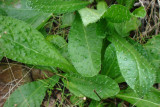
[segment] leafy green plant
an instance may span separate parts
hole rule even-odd
[[[16,91],[14,91],[7,101],[4,106],[9,107],[16,105],[18,107],[26,106],[39,107],[44,97],[48,83],[52,88],[59,80],[60,77],[64,84],[69,90],[73,94],[78,97],[85,97],[93,99],[91,106],[95,103],[100,106],[104,106],[99,101],[103,99],[116,97],[127,101],[140,107],[143,107],[144,102],[152,106],[159,107],[160,105],[160,98],[154,94],[160,91],[153,89],[153,85],[160,82],[159,63],[160,59],[159,54],[159,36],[154,37],[143,46],[134,41],[129,39],[130,31],[135,30],[140,26],[138,18],[143,18],[146,13],[142,6],[131,13],[129,9],[133,6],[134,0],[131,1],[117,0],[119,4],[115,4],[108,7],[105,1],[97,2],[97,6],[90,8],[92,1],[82,0],[50,0],[46,1],[40,0],[22,0],[20,4],[20,8],[11,7],[3,2],[0,7],[3,12],[0,16],[0,57],[4,56],[15,61],[31,65],[37,66],[37,68],[50,70],[56,75],[46,80],[32,82],[19,87]],[[45,38],[41,32],[41,29],[52,15],[52,13],[58,15],[63,14],[63,19],[64,27],[71,26],[68,36],[68,42],[65,41],[64,38],[57,35],[50,35]],[[120,90],[118,83],[121,83],[126,82],[130,88],[126,90]],[[66,22],[67,18],[64,17],[70,17],[71,20]],[[26,18],[27,12],[32,13]],[[58,67],[59,71],[56,70]],[[152,99],[154,96],[155,100]]]

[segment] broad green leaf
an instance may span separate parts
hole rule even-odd
[[[61,53],[66,59],[69,59],[68,48],[68,44],[67,43],[64,39],[64,38],[58,35],[50,35],[48,36],[47,36],[46,40],[53,44],[53,46],[55,46]]]
[[[116,52],[119,65],[121,73],[129,86],[137,93],[141,96],[145,95],[150,89],[154,83],[155,81],[156,76],[155,75],[156,71],[152,65],[148,62],[148,60],[139,53],[134,48],[130,43],[121,37],[115,34],[112,34],[114,35],[108,37],[108,38],[114,45],[116,49]]]
[[[124,6],[120,5],[116,4],[118,5],[113,5],[108,8],[105,14],[105,18],[110,21],[114,23],[119,23],[127,21],[131,18],[131,14],[129,10],[127,10],[129,9]]]
[[[119,35],[121,35],[123,37],[129,36],[131,30],[132,31],[138,29],[138,27],[139,27],[141,22],[135,17],[133,17],[135,16],[131,17],[129,21],[124,22],[120,23],[114,23],[115,28]]]
[[[136,93],[135,94],[133,90],[129,89],[125,90],[121,92],[117,95],[115,96],[126,101],[136,106],[137,107],[160,107],[160,98],[159,94],[160,96],[160,91],[156,89],[152,88],[151,87],[151,91],[148,91],[150,92],[143,97],[144,98],[139,98],[137,94]]]
[[[150,60],[154,66],[158,69],[157,76],[158,76],[157,79],[158,79],[157,82],[160,83],[160,70],[159,72],[160,68],[160,53],[159,55],[160,51],[160,46],[159,48],[160,44],[160,35],[157,35],[155,36],[147,42],[144,46],[144,47],[147,51],[150,57]]]
[[[76,90],[80,90],[78,91],[83,94],[85,96],[93,99],[98,101],[102,100],[97,96],[99,96],[103,99],[116,95],[119,91],[119,87],[117,83],[115,81],[108,77],[103,75],[100,75],[100,74],[93,77],[85,77],[75,74],[67,74],[65,75],[67,82],[67,88],[71,89],[73,85],[75,89],[76,87]],[[70,85],[71,83],[71,87]],[[74,94],[76,94],[75,92]]]
[[[79,16],[77,15],[75,20],[71,28],[68,39],[69,39],[68,49],[71,61],[75,67],[78,73],[82,74],[81,75],[89,77],[97,75],[101,68],[101,56],[102,40],[103,39],[99,38],[96,32],[96,24],[92,24],[87,27],[84,27],[82,22]]]
[[[52,87],[59,81],[59,77],[58,76],[54,76],[50,78],[45,80],[37,81],[29,83],[26,84],[19,87],[10,95],[8,99],[5,103],[4,107],[14,107],[16,104],[16,107],[40,107],[41,104],[46,94],[46,92],[48,88],[48,86]]]
[[[80,0],[28,0],[28,5],[32,7],[33,9],[34,7],[34,10],[52,13],[63,13],[72,12],[76,10],[78,10],[87,6],[89,3],[88,1]]]
[[[62,18],[62,25],[59,27],[63,28],[66,27],[71,26],[75,18],[75,14],[73,13],[67,13],[63,15]]]
[[[137,17],[144,18],[146,15],[146,11],[144,7],[140,7],[138,8],[133,11],[133,15]]]
[[[69,71],[74,71],[74,67],[63,57],[62,56],[56,48],[52,46],[49,42],[46,41],[41,33],[34,29],[30,26],[22,21],[8,17],[2,16],[0,16],[0,26],[1,24],[0,31],[0,36],[1,34],[0,43],[0,49],[2,53],[3,51],[4,56],[16,61],[28,64],[35,65],[52,66],[56,68],[57,67],[65,71],[71,72]]]
[[[121,75],[120,69],[118,63],[116,52],[115,48],[113,44],[110,44],[107,48],[105,52],[104,59],[102,63],[102,69],[101,74],[106,75],[112,78],[113,79],[119,78]]]
[[[46,22],[51,16],[51,13],[44,13],[33,10],[30,6],[29,8],[26,4],[27,2],[27,0],[21,0],[21,1],[17,3],[12,6],[13,5],[9,6],[5,4],[1,5],[0,6],[1,8],[0,9],[2,9],[6,14],[8,16],[24,21],[29,24],[33,26],[35,28],[40,29]],[[5,2],[6,4],[6,1]]]

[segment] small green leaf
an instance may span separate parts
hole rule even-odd
[[[5,56],[13,60],[24,63],[33,65],[52,66],[56,68],[57,67],[65,71],[71,72],[69,71],[75,71],[74,67],[59,53],[59,51],[48,42],[45,39],[41,33],[34,29],[30,26],[22,21],[8,17],[2,16],[0,16],[0,25],[1,23],[0,32],[1,37],[0,40],[0,51],[3,52],[4,56]]]
[[[97,6],[97,10],[102,12],[106,11],[108,7],[106,2],[105,1],[101,1],[99,2],[98,2]]]
[[[157,82],[160,83],[160,53],[159,55],[160,51],[160,46],[159,48],[160,44],[160,35],[157,35],[155,36],[147,42],[144,46],[144,47],[147,51],[149,55],[150,59],[150,60],[154,66],[158,69],[157,75],[158,77],[157,78]]]
[[[75,14],[73,13],[67,13],[63,15],[62,18],[62,23],[61,28],[67,27],[72,25],[73,22],[75,18]]]
[[[29,7],[30,5],[33,9],[34,7],[34,10],[41,11],[49,13],[63,13],[72,12],[76,10],[78,10],[82,8],[83,8],[89,4],[89,2],[88,1],[78,0],[28,0]]]
[[[77,15],[75,20],[71,28],[69,35],[69,40],[68,49],[71,61],[75,67],[78,73],[82,74],[81,75],[89,77],[97,75],[101,68],[101,56],[102,40],[103,39],[99,38],[96,32],[96,24],[92,24],[86,27],[85,28],[79,16]]]
[[[117,57],[120,69],[121,72],[127,83],[138,95],[142,96],[146,94],[150,89],[154,83],[155,81],[156,75],[155,77],[156,71],[152,65],[139,53],[138,53],[130,43],[121,37],[115,34],[113,36],[109,36],[108,38],[114,45],[116,49]]]
[[[129,10],[130,9],[133,7],[133,3],[134,4],[136,0],[116,0],[118,3],[119,4],[126,6]]]
[[[90,24],[90,23],[94,23],[98,21],[103,15],[105,12],[106,11],[100,11],[93,9],[88,8],[84,8],[80,10],[79,11],[79,12],[81,16],[84,26],[86,26]]]
[[[117,95],[115,96],[126,101],[134,105],[134,106],[141,107],[160,107],[160,98],[159,94],[160,96],[160,91],[154,88],[151,88],[151,92],[150,90],[149,93],[144,96],[143,98],[139,98],[138,96],[133,90],[129,89],[125,90],[121,92]]]
[[[50,85],[48,86],[52,87],[59,81],[59,77],[58,76],[54,76],[50,78],[45,80],[37,81],[29,83],[26,84],[19,87],[10,95],[8,99],[5,103],[4,107],[14,107],[16,105],[18,107],[40,107],[41,104],[46,94],[46,92],[48,88],[47,86]]]
[[[140,7],[138,8],[133,11],[133,15],[137,17],[144,18],[146,15],[146,11],[144,7]]]
[[[123,37],[129,36],[130,32],[134,30],[137,30],[140,25],[141,22],[134,16],[132,17],[131,17],[129,21],[124,22],[120,23],[114,23],[115,28],[119,35],[121,35]]]
[[[131,14],[129,10],[127,10],[129,9],[124,6],[120,5],[113,5],[111,6],[107,9],[107,10],[105,14],[106,19],[114,23],[119,23],[127,21],[131,18]]]
[[[84,25],[85,26],[89,25],[90,23],[94,23],[98,21],[98,19],[99,21],[102,16],[103,16],[107,9],[107,5],[106,2],[99,2],[97,5],[97,10],[88,8],[84,8],[80,10],[79,11],[80,14]]]
[[[110,44],[107,48],[105,52],[104,59],[102,63],[102,69],[101,74],[106,75],[112,78],[113,79],[119,78],[121,75],[122,77],[118,63],[116,52],[115,48],[113,44]]]
[[[92,100],[90,104],[89,103],[89,107],[104,107],[104,104],[103,103],[98,101]]]
[[[100,74],[93,77],[83,77],[79,75],[75,74],[66,74],[65,76],[67,79],[67,88],[71,89],[73,85],[75,89],[76,88],[77,91],[78,89],[80,94],[81,93],[85,96],[93,99],[98,101],[102,100],[98,97],[100,96],[103,99],[116,95],[119,91],[119,87],[117,83],[115,81],[108,77],[103,75],[100,75]],[[76,94],[75,92],[74,94]]]

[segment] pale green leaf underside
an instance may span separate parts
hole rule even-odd
[[[70,31],[69,36],[69,41],[68,48],[71,61],[75,67],[76,69],[81,75],[89,77],[97,75],[101,68],[101,55],[102,39],[100,39],[96,33],[96,24],[93,24],[86,27],[84,27],[82,22],[79,16],[77,15],[76,19],[73,24]]]
[[[75,90],[77,90],[85,96],[99,101],[100,99],[97,95],[97,94],[103,99],[116,95],[119,91],[119,87],[117,83],[115,81],[108,77],[103,75],[100,75],[100,74],[93,77],[83,77],[79,75],[75,74],[68,74],[64,76],[68,77],[67,78],[67,86],[70,90],[71,87],[73,91],[72,85],[73,86],[75,86],[73,87],[77,89]]]
[[[78,0],[28,0],[28,5],[32,7],[33,9],[34,7],[34,10],[46,12],[53,13],[61,13],[72,12],[76,10],[78,10],[82,8],[83,8],[89,4],[89,2],[88,1]]]
[[[87,26],[88,24],[97,22],[105,12],[106,11],[100,11],[93,9],[88,8],[84,8],[80,10],[79,11],[79,12],[81,16],[84,26]]]
[[[33,65],[37,65],[50,66],[57,67],[65,71],[73,71],[74,69],[72,65],[65,59],[62,56],[56,48],[52,46],[49,42],[46,41],[41,33],[31,27],[27,24],[19,20],[8,17],[2,16],[0,16],[0,26],[1,24],[0,31],[0,36],[1,34],[0,43],[0,48],[5,56],[13,60],[24,63]]]
[[[157,75],[158,77],[157,78],[158,80],[156,81],[160,83],[160,70],[159,72],[160,68],[160,35],[157,35],[155,36],[147,42],[144,46],[145,50],[146,49],[149,54],[150,58],[150,60],[152,63],[157,69],[158,70]]]
[[[16,7],[15,4],[12,6],[2,5],[0,6],[3,11],[5,11],[6,15],[17,19],[22,20],[31,25],[35,28],[39,29],[44,22],[50,18],[51,14],[52,13],[44,13],[33,10],[31,7],[26,6],[26,2],[28,1],[25,0],[21,0],[21,2],[16,4]]]
[[[160,96],[160,91],[156,89],[152,88],[150,92],[143,97],[143,99],[138,97],[139,96],[130,89],[124,90],[126,91],[121,92],[117,95],[115,96],[126,101],[138,107],[160,107],[160,98],[159,94]]]
[[[131,18],[131,14],[129,10],[124,6],[120,5],[113,5],[111,6],[107,9],[107,10],[105,14],[106,19],[114,23],[119,23],[127,21]]]
[[[121,37],[115,34],[114,36],[110,36],[109,39],[112,43],[113,42],[116,49],[117,57],[119,65],[121,72],[127,83],[133,90],[141,96],[145,95],[150,89],[154,83],[156,78],[155,75],[156,71],[152,66],[141,54],[137,52],[131,44]]]
[[[4,106],[5,107],[14,107],[16,105],[17,105],[16,107],[40,107],[41,104],[46,94],[47,88],[48,90],[47,85],[49,85],[49,83],[51,83],[50,86],[52,86],[52,87],[58,82],[59,78],[58,76],[53,76],[53,77],[46,80],[37,81],[29,83],[26,84],[21,86],[12,93],[9,97]]]
[[[97,6],[97,10],[88,8],[84,8],[80,10],[79,11],[80,14],[84,25],[85,26],[89,25],[90,23],[94,23],[98,21],[98,19],[99,21],[102,16],[103,16],[107,9],[107,6],[105,2],[99,2]]]

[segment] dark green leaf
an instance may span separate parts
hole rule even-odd
[[[73,24],[69,34],[69,41],[68,48],[70,56],[70,58],[72,62],[76,69],[81,75],[89,77],[97,75],[101,68],[101,56],[102,40],[103,39],[99,38],[96,32],[96,24],[92,24],[86,27],[84,27],[82,22],[79,16],[77,14],[76,19]]]
[[[78,0],[28,0],[29,7],[30,5],[33,9],[34,7],[34,10],[46,12],[53,13],[61,13],[72,12],[76,10],[78,10],[82,8],[83,8],[89,4],[89,2],[88,1]]]
[[[2,53],[3,51],[4,56],[16,61],[28,64],[35,65],[52,66],[56,68],[57,67],[65,71],[71,72],[69,71],[74,71],[74,67],[64,58],[62,56],[57,49],[44,39],[43,35],[33,28],[27,24],[19,20],[8,17],[2,16],[0,16],[0,25],[1,23],[0,32],[1,37],[0,40],[0,49]]]
[[[83,77],[79,75],[75,74],[66,74],[65,76],[67,79],[67,88],[72,88],[72,90],[73,90],[72,86],[74,86],[75,89],[79,91],[78,92],[78,94],[80,93],[85,96],[99,101],[101,99],[97,96],[99,96],[103,99],[116,95],[119,91],[119,87],[117,83],[115,81],[108,77],[103,75],[100,75],[100,74],[93,77]],[[77,94],[76,92],[77,92],[77,91],[74,91],[75,93],[73,94]]]
[[[120,69],[123,76],[130,87],[137,93],[141,96],[145,95],[150,89],[154,83],[156,78],[155,75],[156,71],[152,65],[139,53],[137,52],[131,44],[121,37],[115,34],[113,36],[109,36],[108,40],[109,39],[112,43],[113,42],[116,49],[117,57]]]
[[[16,107],[40,107],[41,104],[46,94],[46,92],[48,88],[47,86],[50,85],[50,87],[52,87],[59,81],[59,77],[57,76],[53,76],[53,77],[46,80],[37,81],[29,83],[26,84],[21,86],[12,93],[9,97],[4,106],[5,107],[14,107],[16,104]]]
[[[134,3],[136,0],[116,0],[118,3],[125,6],[129,9],[131,9],[132,8]]]
[[[129,89],[123,91],[118,94],[117,97],[121,99],[125,100],[130,103],[138,107],[160,107],[160,98],[159,94],[160,96],[160,91],[156,89],[152,88],[151,89],[148,94],[146,94],[143,98],[139,98],[138,96],[133,90]]]
[[[129,10],[127,10],[129,9],[124,6],[120,5],[113,5],[111,6],[107,9],[107,10],[105,14],[105,18],[110,21],[114,23],[119,23],[127,21],[131,18],[131,14]]]
[[[120,69],[118,64],[117,55],[116,57],[116,52],[115,48],[113,44],[110,44],[107,48],[105,52],[104,59],[102,63],[102,69],[101,73],[104,75],[106,75],[112,78],[113,79],[119,78],[121,75]]]

